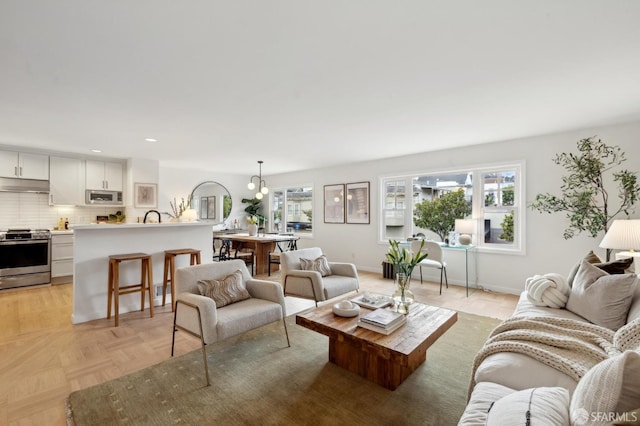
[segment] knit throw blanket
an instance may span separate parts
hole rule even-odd
[[[513,317],[504,321],[492,331],[487,341],[474,360],[469,391],[469,397],[475,385],[475,374],[478,367],[483,360],[490,355],[503,352],[513,352],[525,354],[571,377],[577,381],[594,365],[607,358],[620,352],[613,343],[615,334],[612,330],[589,323],[577,320],[551,317]]]

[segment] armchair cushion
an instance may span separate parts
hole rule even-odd
[[[310,259],[300,258],[301,269],[308,271],[316,271],[320,273],[322,277],[330,276],[332,272],[327,258],[325,255],[321,255],[321,256],[317,258],[312,260]]]
[[[201,295],[209,297],[213,299],[218,309],[229,304],[248,299],[250,295],[245,286],[243,280],[242,271],[238,270],[220,280],[216,279],[198,280],[198,288]]]

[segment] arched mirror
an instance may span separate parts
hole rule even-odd
[[[203,221],[210,221],[214,224],[219,224],[224,222],[229,216],[232,206],[232,201],[231,196],[226,187],[219,183],[214,181],[206,181],[197,185],[193,190],[191,194],[191,207],[196,210],[197,214],[198,220]]]

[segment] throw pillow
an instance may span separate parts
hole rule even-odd
[[[244,284],[243,279],[242,272],[238,270],[233,273],[220,280],[213,279],[209,280],[201,280],[197,283],[200,294],[204,296],[209,297],[214,300],[217,308],[220,308],[229,304],[248,299],[250,296]]]
[[[490,407],[487,417],[486,426],[508,426],[530,424],[526,421],[529,417],[531,425],[569,425],[569,406],[570,402],[568,390],[560,387],[541,387],[518,391],[501,398]]]
[[[602,361],[589,370],[578,383],[571,400],[570,408],[572,424],[607,425],[612,421],[637,408],[640,400],[640,353],[633,351],[625,351],[625,352]]]
[[[568,276],[567,281],[569,286],[571,287],[573,286],[573,282],[581,264],[583,260],[593,264],[596,263],[602,263],[602,260],[591,250],[586,256],[573,267]]]
[[[301,266],[302,270],[306,270],[315,271],[319,272],[323,277],[331,275],[331,269],[328,260],[325,255],[321,255],[321,256],[313,260],[301,258],[300,259]]]
[[[622,274],[629,273],[633,272],[632,265],[633,267],[633,258],[622,258],[624,259],[614,260],[609,262],[601,263],[594,263],[594,265],[610,274]]]
[[[567,304],[566,309],[581,316],[595,324],[615,331],[626,323],[627,316],[632,300],[632,295],[635,290],[637,278],[635,274],[612,275],[583,260],[575,279]]]

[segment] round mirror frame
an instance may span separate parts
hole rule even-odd
[[[198,221],[210,221],[215,224],[222,224],[229,217],[232,207],[232,198],[228,189],[223,185],[215,181],[204,181],[195,186],[191,193],[191,207],[196,210]],[[206,190],[207,184],[215,188],[219,187],[220,191]],[[196,194],[197,190],[201,194]]]

